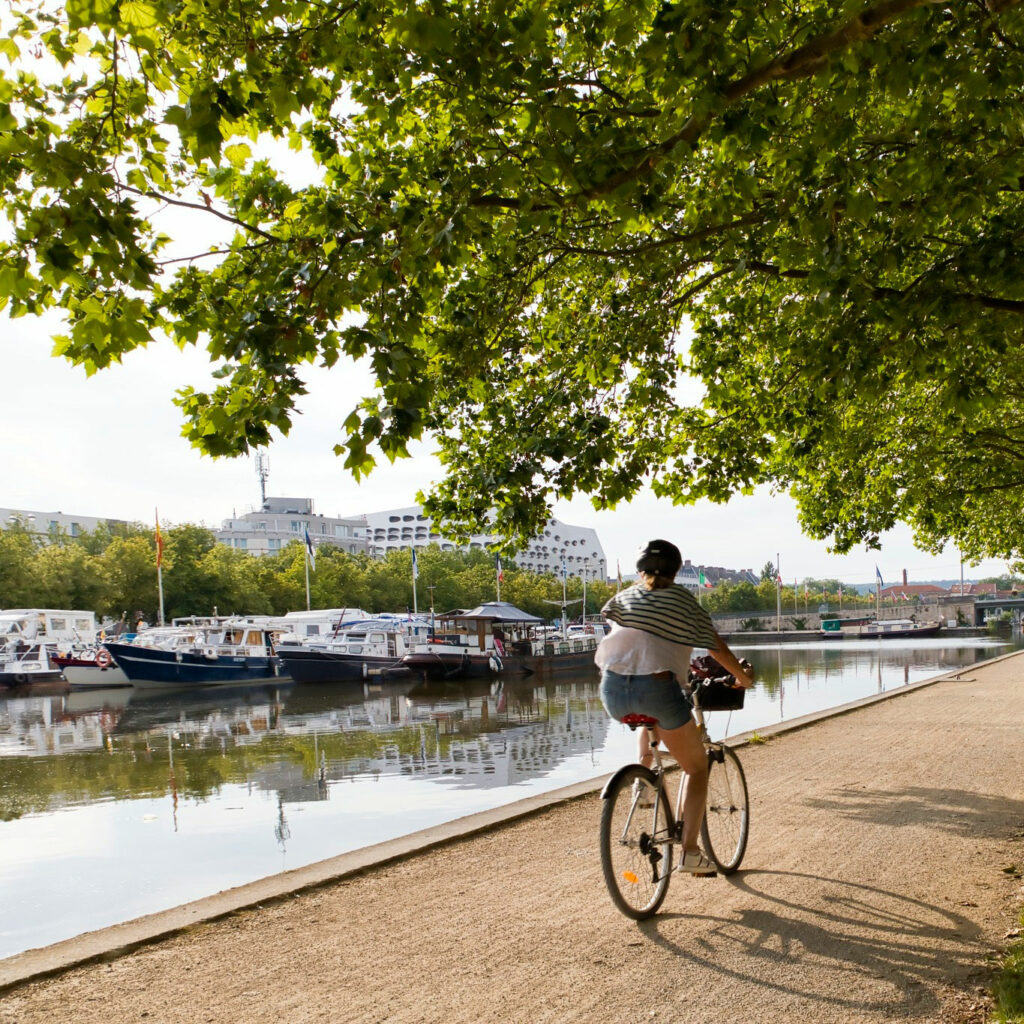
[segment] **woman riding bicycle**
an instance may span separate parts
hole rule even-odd
[[[744,687],[752,686],[755,677],[749,663],[739,661],[715,630],[708,614],[685,587],[673,582],[683,560],[677,546],[663,540],[653,540],[639,550],[636,565],[641,581],[609,599],[601,612],[614,626],[598,646],[594,661],[602,671],[600,696],[609,715],[620,720],[627,714],[642,714],[658,720],[655,734],[686,774],[683,813],[682,853],[678,870],[696,874],[713,873],[716,867],[698,847],[698,836],[705,809],[708,778],[707,755],[691,713],[694,705],[679,684],[687,680],[693,646],[707,648],[717,661]],[[644,729],[639,734],[639,761],[649,767],[653,759]]]

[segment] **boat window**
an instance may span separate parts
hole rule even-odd
[[[362,653],[362,645],[351,645],[348,649],[348,653],[353,654],[358,654]]]
[[[67,630],[67,620],[63,618],[52,617],[50,621],[50,628],[54,630]]]
[[[87,630],[92,630],[93,626],[92,621],[86,618],[80,618],[75,620],[75,628],[80,631]]]
[[[385,634],[381,633],[371,633],[368,638],[369,643],[383,643],[387,640]]]

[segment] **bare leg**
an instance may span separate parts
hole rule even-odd
[[[640,727],[635,731],[637,732],[638,748],[637,758],[640,763],[648,768],[653,767],[654,762],[654,758],[652,750],[652,742],[651,731],[646,728]],[[657,742],[658,734],[658,729],[655,727],[653,731],[654,735],[654,742]]]
[[[686,774],[682,808],[683,816],[683,828],[682,843],[684,851],[698,851],[698,837],[705,810],[708,782],[708,766],[707,755],[695,723],[691,721],[674,730],[658,729],[658,735],[680,767]]]

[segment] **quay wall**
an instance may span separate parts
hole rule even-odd
[[[913,616],[920,622],[940,619],[944,622],[959,621],[969,626],[976,625],[974,599],[944,598],[936,601],[902,602],[895,604],[883,604],[878,617],[882,620],[903,619]],[[770,632],[777,633],[778,620],[775,609],[741,612],[713,613],[711,617],[719,634]],[[818,631],[822,618],[849,617],[875,613],[874,607],[845,609],[841,612],[832,605],[827,613],[819,612],[818,607],[809,605],[806,612],[801,604],[797,611],[784,605],[781,612],[781,631],[795,632],[795,619],[805,619],[805,630]],[[758,627],[752,631],[749,627],[750,620],[756,620]]]

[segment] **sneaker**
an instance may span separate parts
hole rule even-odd
[[[681,855],[677,868],[678,871],[688,873],[702,877],[713,877],[717,872],[714,863],[700,850],[686,851]]]
[[[652,808],[654,804],[655,789],[649,783],[637,778],[633,784],[632,795],[635,806],[641,808]]]

